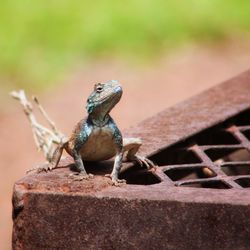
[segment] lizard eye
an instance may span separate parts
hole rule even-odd
[[[99,85],[96,86],[95,90],[100,93],[101,91],[102,93],[103,87],[103,86],[99,84]]]

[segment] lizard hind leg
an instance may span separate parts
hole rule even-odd
[[[50,158],[48,162],[41,165],[36,166],[36,167],[31,169],[26,172],[27,173],[35,171],[38,173],[51,171],[51,170],[56,168],[58,165],[62,155],[63,151],[63,150],[65,147],[66,143],[62,143],[60,144],[59,144],[53,153],[51,158]]]
[[[124,138],[123,141],[123,152],[127,152],[127,157],[126,155],[127,161],[134,161],[139,163],[141,167],[145,165],[148,169],[154,168],[155,166],[155,165],[152,161],[147,158],[143,156],[138,155],[137,153],[142,143],[141,139],[137,138]]]

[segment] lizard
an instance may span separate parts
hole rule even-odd
[[[100,161],[107,160],[115,156],[114,161],[113,170],[109,176],[115,186],[126,181],[119,179],[119,175],[125,152],[127,161],[137,161],[141,166],[145,165],[149,169],[155,167],[154,163],[147,158],[139,155],[137,153],[142,143],[141,138],[123,138],[121,133],[115,122],[110,115],[110,112],[120,100],[123,92],[122,86],[117,80],[111,80],[109,81],[95,84],[94,89],[88,98],[86,108],[88,113],[87,117],[78,122],[73,131],[70,137],[59,144],[54,152],[52,157],[48,163],[38,168],[38,172],[45,171],[49,171],[57,167],[64,149],[74,160],[77,173],[73,175],[76,180],[81,180],[90,178],[93,175],[87,173],[84,166],[84,161]]]

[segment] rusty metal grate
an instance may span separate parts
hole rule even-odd
[[[246,188],[250,187],[250,113],[250,109],[240,114],[227,120],[222,123],[207,129],[185,140],[184,142],[178,143],[156,154],[151,156],[151,159],[159,165],[159,170],[155,172],[156,176],[168,185],[186,187],[213,188],[218,189],[241,188]]]
[[[86,249],[98,248],[107,249],[187,249],[249,249],[250,207],[249,189],[250,185],[250,159],[249,155],[250,143],[250,70],[245,73],[172,107],[167,109],[124,132],[125,137],[140,137],[144,141],[139,153],[155,161],[159,166],[155,172],[124,164],[124,171],[121,177],[127,179],[128,184],[118,188],[110,185],[110,180],[104,177],[104,173],[110,173],[113,162],[94,163],[87,171],[96,174],[95,178],[84,182],[70,181],[68,177],[70,173],[69,167],[72,162],[67,159],[61,162],[62,167],[48,173],[28,175],[15,183],[13,198],[13,249]]]

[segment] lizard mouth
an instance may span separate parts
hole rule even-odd
[[[116,93],[122,92],[122,88],[119,84],[119,86],[117,86],[114,90],[115,94]]]

